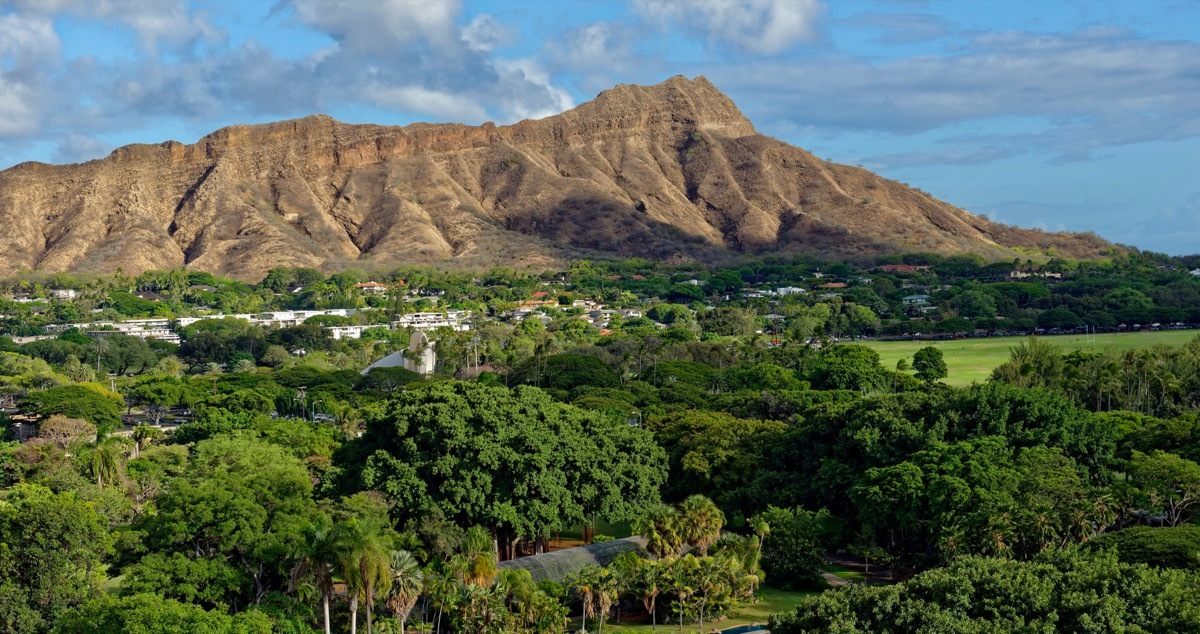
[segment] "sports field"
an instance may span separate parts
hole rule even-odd
[[[943,352],[950,373],[944,383],[952,385],[968,385],[973,382],[983,382],[989,377],[992,369],[1005,362],[1009,357],[1009,350],[1023,341],[1023,337],[995,337],[991,338],[973,338],[938,341],[887,341],[881,342],[867,341],[862,343],[878,351],[885,367],[894,368],[898,359],[905,358],[911,363],[913,354],[922,347],[934,346]],[[1200,334],[1198,330],[1173,330],[1167,331],[1120,333],[1110,333],[1087,336],[1075,335],[1043,336],[1043,340],[1059,346],[1067,353],[1076,350],[1121,350],[1150,347],[1159,344],[1175,346],[1183,345]]]

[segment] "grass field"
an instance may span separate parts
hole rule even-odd
[[[759,591],[760,603],[744,607],[731,618],[716,622],[706,622],[703,632],[710,632],[715,629],[721,630],[755,623],[766,624],[772,614],[790,611],[804,598],[819,593],[814,591],[786,591],[763,587]],[[636,624],[626,623],[617,624],[610,619],[605,625],[604,631],[616,634],[623,632],[650,632],[652,628],[649,622]],[[679,632],[679,626],[677,622],[673,624],[667,623],[658,623],[658,629],[667,632]],[[683,632],[699,632],[698,623],[684,625]],[[578,631],[580,620],[575,618],[572,631]],[[596,624],[589,621],[589,630],[594,631]]]
[[[950,385],[962,386],[985,381],[990,375],[991,370],[1008,360],[1010,349],[1025,340],[1021,337],[995,337],[991,338],[974,338],[938,341],[903,341],[863,342],[880,353],[882,364],[889,368],[894,368],[897,361],[903,358],[911,362],[913,353],[926,346],[934,346],[943,352],[950,373],[945,382]],[[1067,353],[1076,350],[1123,350],[1150,347],[1159,344],[1180,346],[1200,335],[1200,331],[1192,330],[1123,333],[1108,333],[1091,336],[1091,341],[1085,335],[1068,335],[1046,336],[1041,339],[1059,346]]]

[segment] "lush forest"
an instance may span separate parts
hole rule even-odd
[[[9,289],[80,287],[76,299],[11,303],[10,336],[93,317],[201,314],[173,343],[70,329],[22,345],[0,339],[0,377],[9,440],[0,446],[0,630],[19,632],[315,632],[319,631],[556,632],[653,626],[710,630],[762,598],[763,587],[814,593],[770,623],[772,632],[1200,632],[1200,339],[1180,347],[1063,353],[1049,337],[1029,337],[985,383],[959,388],[943,385],[947,360],[932,346],[893,368],[848,336],[933,317],[903,314],[899,283],[924,283],[947,312],[992,298],[994,320],[1032,322],[1059,308],[1083,320],[1189,319],[1197,284],[1180,263],[1150,259],[1055,264],[1062,276],[1029,282],[971,281],[1012,267],[945,258],[909,262],[924,268],[847,285],[845,294],[748,297],[746,289],[786,284],[817,271],[854,277],[852,266],[804,261],[759,263],[745,270],[669,272],[647,262],[582,263],[561,274],[397,272],[386,282],[404,290],[371,298],[355,295],[366,274],[278,270],[254,287],[185,271],[92,280],[10,280]],[[389,315],[434,307],[468,309],[482,316],[469,330],[436,332],[438,369],[428,375],[367,364],[408,344],[410,332],[387,327]],[[599,527],[619,527],[644,539],[548,578],[512,561],[553,551],[565,531],[601,547],[614,538]],[[230,312],[353,303],[360,313],[270,330],[215,311],[227,302]],[[885,580],[828,589],[831,556],[860,560],[887,572]],[[613,313],[602,329],[580,318],[582,297],[642,313]],[[380,324],[358,339],[334,340],[326,328],[341,319]],[[539,292],[544,299],[522,320],[512,314]],[[153,278],[155,299],[135,296]]]

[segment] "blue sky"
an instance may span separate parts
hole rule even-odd
[[[1200,3],[1192,0],[955,0],[627,0],[553,1],[269,0],[0,0],[0,169],[23,161],[74,162],[101,157],[119,145],[172,139],[190,143],[219,127],[325,113],[344,121],[403,124],[419,121],[507,122],[561,112],[618,83],[656,83],[673,75],[704,75],[733,98],[760,131],[839,162],[861,165],[1003,222],[1048,229],[1089,230],[1121,243],[1176,254],[1200,252]]]

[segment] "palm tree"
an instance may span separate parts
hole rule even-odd
[[[123,461],[131,446],[126,438],[110,437],[96,443],[93,447],[88,465],[88,469],[100,489],[104,488],[105,482],[110,484],[120,480],[122,476]]]
[[[642,562],[638,570],[637,581],[640,587],[643,605],[652,618],[652,630],[656,630],[656,601],[661,592],[661,585],[663,578],[662,564],[654,560],[641,560]]]
[[[207,363],[207,368],[204,375],[210,379],[212,383],[212,394],[216,396],[216,385],[219,378],[223,373],[221,365],[214,362]]]
[[[153,441],[163,437],[164,433],[160,429],[144,424],[140,424],[135,427],[132,435],[135,442],[134,449],[135,458],[139,455],[141,451],[151,444]]]
[[[378,590],[390,582],[388,567],[390,559],[390,551],[385,545],[381,528],[373,522],[364,522],[354,519],[341,525],[339,544],[342,555],[339,562],[340,575],[345,580],[351,608],[351,634],[357,633],[357,616],[359,598],[366,598],[367,622],[368,634],[372,632],[372,607]]]
[[[461,582],[457,576],[450,570],[440,570],[431,568],[426,571],[424,584],[425,590],[438,610],[435,620],[436,631],[440,634],[441,620],[443,612],[452,605],[452,598],[457,594],[457,590]]]
[[[325,634],[331,634],[330,617],[330,601],[334,592],[334,573],[339,561],[340,554],[338,546],[339,533],[322,527],[309,527],[305,532],[305,547],[291,571],[290,590],[294,590],[303,580],[310,579],[322,597]]]
[[[604,623],[614,603],[619,597],[617,582],[615,575],[607,568],[601,568],[596,571],[596,580],[594,596],[597,604],[600,624],[598,631],[602,634]]]
[[[700,605],[699,620],[699,630],[703,631],[705,612],[710,595],[721,587],[723,583],[732,575],[733,560],[723,554],[713,557],[703,557],[698,560],[695,579],[696,591],[702,598]]]
[[[680,505],[682,537],[699,550],[702,557],[707,556],[708,547],[716,540],[724,523],[724,515],[711,499],[702,495],[691,495]]]
[[[647,541],[647,551],[659,558],[664,558],[677,556],[683,543],[683,538],[680,531],[679,513],[673,508],[664,504],[655,504],[646,509],[644,514],[634,523],[634,531],[644,537]]]
[[[462,544],[462,552],[460,556],[461,572],[462,579],[465,584],[485,587],[491,585],[498,573],[497,556],[493,539],[486,529],[475,525],[467,531]]]
[[[521,568],[501,570],[496,583],[496,589],[503,602],[520,615],[525,623],[530,624],[534,621],[534,616],[537,588],[529,571]]]
[[[389,566],[391,582],[386,595],[386,605],[393,615],[401,619],[401,634],[405,632],[406,621],[423,590],[424,575],[418,563],[410,552],[403,550],[391,551]]]
[[[254,360],[242,358],[235,363],[232,369],[233,372],[242,373],[252,372],[257,368]]]
[[[687,609],[687,601],[695,592],[692,580],[693,574],[697,567],[697,560],[690,554],[673,562],[669,572],[671,589],[675,592],[679,606],[679,628],[682,632],[684,617]]]
[[[587,632],[586,622],[588,617],[594,615],[594,601],[596,590],[596,572],[600,567],[593,565],[587,565],[577,573],[566,578],[567,585],[573,588],[582,605],[582,631]]]

